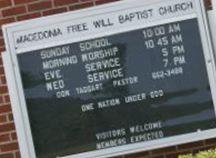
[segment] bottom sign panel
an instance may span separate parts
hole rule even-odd
[[[40,50],[19,54],[18,58],[27,106],[34,142],[37,158],[52,158],[85,152],[132,144],[186,134],[204,130],[212,129],[216,127],[215,112],[209,83],[198,25],[196,18],[132,31],[76,43]]]

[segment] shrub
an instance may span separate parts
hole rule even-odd
[[[216,158],[216,149],[211,149],[213,150],[202,151],[198,153],[193,155],[193,154],[182,155],[177,158]]]

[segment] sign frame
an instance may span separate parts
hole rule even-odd
[[[82,17],[89,16],[89,13],[94,14],[100,14],[106,10],[110,10],[115,9],[121,6],[122,8],[131,6],[131,3],[134,4],[134,1],[121,1],[102,6],[92,7],[92,8],[53,16],[40,18],[38,19],[10,24],[3,26],[4,37],[6,46],[7,53],[3,53],[3,59],[9,90],[15,122],[18,138],[19,145],[21,153],[21,157],[37,158],[36,157],[34,146],[31,131],[26,106],[23,89],[18,67],[18,61],[15,52],[19,53],[27,51],[26,48],[17,51],[15,43],[13,39],[16,32],[26,30],[35,27],[35,25],[40,26],[57,22],[61,23],[60,22],[66,19],[75,19],[78,17]],[[102,158],[115,156],[128,154],[160,148],[207,139],[216,137],[216,129],[211,129],[213,130],[199,131],[193,133],[161,139],[162,140],[155,140],[148,142],[144,142],[133,144],[126,145],[118,147],[89,152],[66,156],[61,158]],[[216,78],[215,74],[216,70],[211,41],[209,31],[206,14],[202,0],[193,0],[196,4],[200,11],[197,14],[197,18],[199,23],[200,29],[201,40],[202,40],[206,66],[208,74],[212,92],[212,96],[214,104],[215,111],[216,113],[216,87]],[[76,39],[72,42],[80,41],[112,34],[109,30],[107,33],[100,33],[94,36],[90,35]],[[35,50],[59,45],[63,42],[53,41],[49,45],[43,46],[39,45],[30,49]],[[154,0],[150,2],[141,2],[137,0],[136,5],[137,6],[144,3],[149,4],[160,2],[160,0]],[[135,30],[137,26],[135,26],[126,29],[129,30]],[[65,40],[64,43],[68,43],[72,41]],[[169,20],[162,23],[168,23],[170,19]],[[125,30],[121,30],[121,32],[127,31]]]

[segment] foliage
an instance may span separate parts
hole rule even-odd
[[[193,155],[194,154],[182,155],[178,157],[180,158],[216,158],[216,149],[210,149],[212,150],[202,151],[198,153]]]

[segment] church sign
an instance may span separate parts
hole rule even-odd
[[[210,36],[206,18],[206,14],[202,0],[135,0],[133,1],[122,1],[97,7],[7,25],[3,27],[7,51],[4,55],[4,60],[20,147],[22,157],[41,158],[104,158],[185,143],[216,137],[216,119],[215,108],[216,90],[215,66]]]

